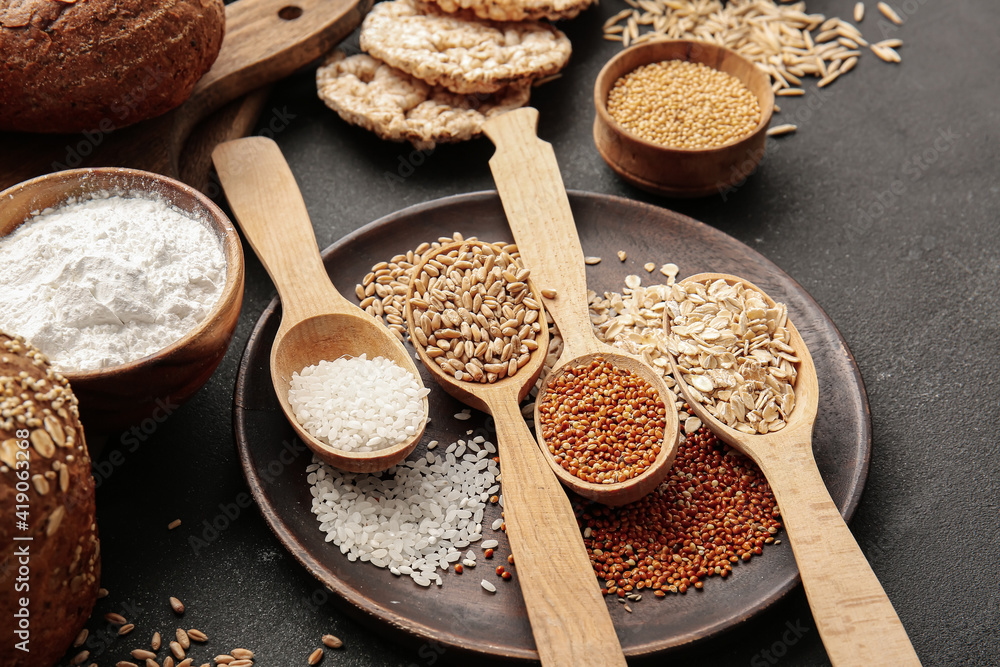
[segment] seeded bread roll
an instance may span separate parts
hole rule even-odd
[[[221,47],[225,20],[223,0],[164,0],[156,3],[139,0],[14,0],[0,4],[0,55],[0,130],[38,132],[110,131],[166,112],[186,100],[195,84],[212,65]]]
[[[0,332],[0,636],[0,665],[7,667],[51,667],[64,654],[87,620],[96,601],[100,571],[100,551],[95,519],[95,488],[86,444],[78,416],[77,401],[65,379],[51,369],[45,356],[19,337],[12,338]]]

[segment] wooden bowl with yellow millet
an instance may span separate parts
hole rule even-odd
[[[673,197],[698,197],[725,192],[741,183],[754,172],[765,151],[766,132],[774,109],[774,96],[769,76],[748,60],[729,49],[711,43],[688,40],[658,40],[635,45],[614,56],[602,69],[595,82],[594,95],[595,108],[594,141],[601,156],[618,175],[636,187],[655,194]],[[654,98],[669,94],[680,115],[687,115],[689,126],[672,128],[663,118],[663,103]],[[752,92],[749,109],[732,102],[735,89]],[[691,106],[687,107],[683,100],[685,80],[684,76],[691,86]],[[637,81],[635,74],[643,78],[640,87],[622,88],[628,80]],[[699,63],[718,72],[691,67],[683,63]],[[609,96],[614,90],[616,97],[609,111]],[[723,80],[717,97],[713,99],[719,80]],[[756,123],[746,121],[753,112]],[[717,71],[736,78],[737,83]]]

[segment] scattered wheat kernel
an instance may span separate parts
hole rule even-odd
[[[322,648],[317,648],[309,655],[308,660],[308,665],[313,666],[318,664],[323,659],[324,653]]]
[[[169,647],[174,656],[179,660],[183,660],[185,658],[186,654],[184,649],[178,641],[172,641],[169,643]]]
[[[550,299],[554,299],[557,295],[557,291],[553,289],[541,289],[540,294],[545,298]]]
[[[342,640],[335,636],[330,634],[322,636],[322,642],[326,647],[333,648],[341,648],[343,644]]]
[[[180,526],[181,525],[181,521],[180,519],[176,519],[174,520],[168,524],[168,530],[172,530]]]
[[[173,611],[178,614],[183,614],[185,610],[185,606],[178,598],[174,597],[169,597],[169,603]]]

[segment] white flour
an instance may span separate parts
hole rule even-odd
[[[0,331],[22,335],[49,356],[54,367],[62,371],[87,371],[126,363],[155,352],[176,341],[204,320],[221,297],[226,278],[226,265],[221,243],[208,225],[177,210],[163,200],[142,196],[100,194],[93,198],[43,211],[0,242]]]

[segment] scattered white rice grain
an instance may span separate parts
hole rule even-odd
[[[469,568],[474,568],[476,565],[476,561],[471,559],[463,559],[462,563],[464,567]]]
[[[394,575],[408,575],[420,586],[441,585],[439,568],[443,570],[462,558],[462,549],[481,539],[481,521],[487,498],[486,489],[496,485],[496,467],[480,471],[476,455],[459,458],[450,453],[441,456],[429,452],[404,462],[382,473],[359,474],[340,471],[315,460],[310,466],[312,509],[328,542],[332,542],[352,562],[360,560],[390,571]],[[475,563],[475,555],[470,549],[466,559]],[[484,438],[480,444],[485,448],[492,447]],[[448,449],[456,449],[459,443],[453,443]]]
[[[459,412],[461,413],[456,413],[454,416],[455,419],[463,421],[470,419],[471,415],[469,413],[463,412]]]
[[[499,544],[497,540],[486,540],[480,545],[483,549],[496,548]]]
[[[501,519],[496,519],[493,523],[491,528],[495,531],[500,529],[501,525],[503,524],[503,520]]]
[[[414,375],[388,359],[379,357],[369,360],[364,354],[359,357],[345,357],[309,366],[292,375],[288,398],[293,413],[300,424],[314,437],[337,449],[353,452],[377,451],[404,442],[417,432],[425,419],[424,398],[429,392]]]
[[[487,591],[491,593],[495,593],[497,589],[496,589],[495,585],[485,579],[481,581],[481,586]]]
[[[437,447],[439,443],[438,442],[437,440],[432,440],[432,441],[428,443],[427,447],[428,451],[432,450]]]

